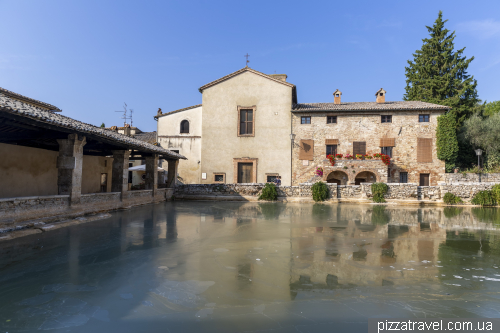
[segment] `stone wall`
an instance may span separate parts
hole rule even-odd
[[[85,214],[122,208],[126,208],[138,205],[171,200],[174,190],[173,188],[157,189],[154,198],[151,190],[135,191],[130,191],[126,197],[122,199],[120,192],[113,192],[86,194],[81,195],[81,200],[80,204],[70,206],[69,195],[42,196],[34,197],[24,197],[0,199],[0,232],[7,230],[15,229],[22,222],[27,220],[51,218],[61,218],[67,216],[79,216]]]
[[[481,174],[471,173],[464,173],[466,174],[458,173],[446,173],[444,176],[444,181],[448,184],[454,184],[458,183],[462,184],[481,182],[489,182],[500,183],[500,173]]]
[[[293,171],[293,185],[300,183],[312,181],[316,167],[327,167],[331,164],[326,159],[326,139],[338,139],[337,153],[344,154],[353,154],[353,142],[360,141],[366,142],[366,153],[372,155],[376,153],[381,153],[380,138],[395,138],[392,161],[390,166],[391,174],[388,180],[383,180],[384,174],[379,172],[377,180],[392,182],[399,182],[399,172],[408,172],[408,182],[419,183],[421,173],[430,173],[430,185],[437,185],[442,179],[445,172],[445,163],[437,158],[436,138],[437,118],[444,111],[408,111],[376,112],[351,112],[347,113],[331,112],[292,112],[292,133],[296,134],[292,157]],[[432,138],[432,162],[425,163],[417,162],[417,138]],[[299,160],[300,140],[313,140],[313,147],[314,155],[313,160],[307,161]],[[430,114],[430,121],[425,123],[419,123],[419,114]],[[381,123],[381,115],[392,115],[392,123]],[[301,116],[311,116],[311,124],[301,124]],[[337,123],[331,124],[326,123],[327,116],[337,116]],[[370,161],[361,160],[359,167]],[[387,170],[386,165],[381,170]],[[349,177],[352,171],[348,170]],[[352,185],[343,183],[340,185]]]
[[[495,183],[481,183],[461,184],[430,186],[419,186],[414,183],[388,183],[389,189],[385,196],[386,200],[391,201],[406,201],[441,202],[444,195],[448,192],[455,194],[465,202],[469,202],[477,192],[485,190],[490,190]],[[180,185],[175,188],[175,197],[181,199],[202,199],[222,197],[229,199],[256,200],[261,193],[265,184],[261,183],[253,184],[196,184]],[[368,200],[373,197],[371,190],[371,183],[363,183],[359,185],[347,185],[327,184],[330,191],[330,199],[335,200],[341,199]],[[311,188],[313,183],[304,183],[297,186],[282,186],[278,187],[278,196],[284,198],[311,199],[312,195]]]

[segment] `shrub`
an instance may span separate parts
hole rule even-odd
[[[495,203],[500,204],[500,184],[497,184],[493,186],[491,191],[492,193],[493,199],[497,202]]]
[[[484,190],[486,191],[481,191],[476,194],[471,201],[472,204],[484,206],[492,206],[496,204],[496,202],[493,196],[492,191]]]
[[[446,218],[452,218],[461,214],[463,210],[463,208],[459,207],[445,207],[443,211]]]
[[[372,224],[377,225],[384,225],[390,222],[390,218],[391,218],[389,214],[386,210],[386,207],[381,205],[378,205],[374,206],[372,211],[371,220]]]
[[[371,189],[373,196],[373,201],[378,203],[385,202],[384,196],[387,192],[389,188],[387,184],[383,183],[374,183],[371,185]]]
[[[458,197],[451,193],[447,192],[444,196],[443,198],[443,202],[449,205],[455,204],[462,203],[462,200]]]
[[[266,183],[264,188],[263,189],[261,194],[258,199],[261,200],[273,201],[277,200],[278,195],[275,184],[271,183]]]
[[[311,189],[312,191],[313,200],[317,202],[326,200],[328,198],[329,192],[328,186],[324,183],[320,181],[319,181],[314,184],[313,185]]]

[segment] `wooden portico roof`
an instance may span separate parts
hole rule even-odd
[[[56,139],[67,139],[69,134],[76,134],[86,137],[86,143],[83,149],[85,155],[106,156],[112,155],[112,150],[133,150],[132,155],[146,156],[156,154],[165,159],[187,159],[184,156],[161,147],[137,139],[67,117],[57,113],[51,112],[35,105],[26,103],[18,99],[14,99],[0,89],[0,143],[13,144],[56,151],[60,150]]]

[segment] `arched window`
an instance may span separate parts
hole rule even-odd
[[[183,120],[180,125],[180,133],[189,133],[189,121],[187,120]]]

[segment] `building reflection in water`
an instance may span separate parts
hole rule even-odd
[[[293,298],[297,291],[313,289],[327,289],[367,285],[380,286],[411,284],[420,280],[437,281],[439,268],[434,265],[438,259],[439,246],[446,241],[446,230],[438,225],[439,219],[433,219],[432,213],[424,209],[388,210],[383,206],[374,206],[369,210],[350,207],[324,205],[318,214],[330,220],[330,226],[318,227],[295,226],[291,228],[291,245],[292,251],[290,288]]]

